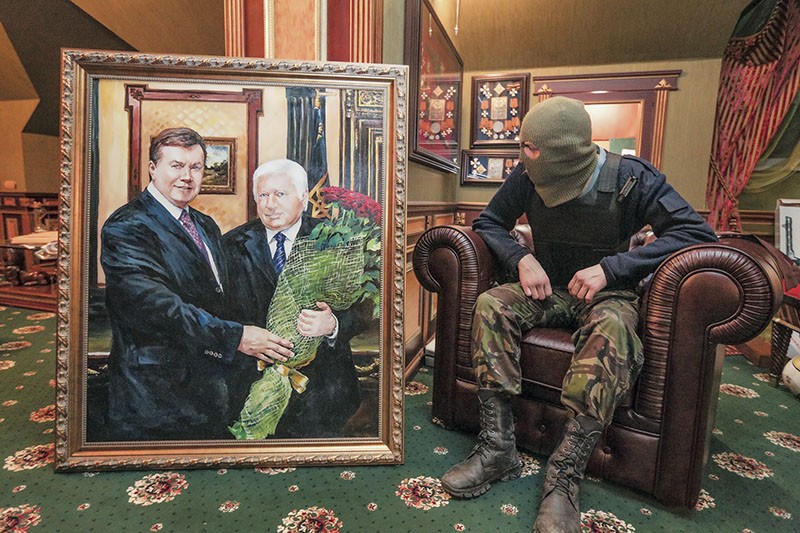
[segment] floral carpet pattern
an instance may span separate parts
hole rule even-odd
[[[455,500],[441,488],[440,478],[447,469],[467,455],[475,443],[475,436],[442,428],[431,421],[432,373],[424,367],[406,387],[405,464],[396,466],[366,466],[110,472],[56,474],[53,469],[55,322],[53,314],[0,306],[0,530],[9,532],[206,531],[348,532],[401,531],[529,532],[534,521],[546,458],[523,453],[523,475],[517,480],[498,484],[477,500]],[[583,532],[800,532],[800,402],[785,389],[768,385],[765,372],[738,355],[726,358],[703,490],[694,510],[665,508],[649,496],[587,476],[581,494]]]

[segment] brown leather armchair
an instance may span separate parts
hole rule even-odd
[[[620,406],[593,453],[588,468],[592,475],[649,493],[665,504],[693,507],[699,494],[714,421],[724,353],[723,344],[742,344],[764,329],[782,301],[781,272],[775,258],[764,246],[743,236],[727,235],[718,243],[693,246],[671,255],[655,272],[643,299],[640,328],[645,352],[645,363],[638,380],[627,400]],[[438,226],[427,231],[417,243],[413,258],[415,273],[425,288],[438,294],[432,416],[445,427],[479,430],[477,388],[471,363],[472,310],[477,296],[491,286],[497,273],[493,258],[481,237],[465,226]],[[567,411],[560,405],[560,387],[573,351],[570,331],[537,327],[523,335],[521,352],[522,394],[515,399],[517,445],[536,454],[548,455],[559,442]]]

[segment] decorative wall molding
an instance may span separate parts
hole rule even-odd
[[[240,57],[245,55],[245,35],[244,31],[245,25],[245,11],[244,0],[225,0],[224,7],[225,41],[225,55]]]
[[[641,138],[640,140],[641,150],[636,154],[651,162],[656,168],[660,168],[663,156],[663,141],[669,92],[678,90],[678,80],[681,70],[665,70],[583,75],[555,76],[535,77],[533,92],[540,102],[553,96],[560,95],[578,99],[588,104],[638,102],[642,103],[640,121]]]
[[[266,58],[270,59],[327,60],[328,4],[326,0],[305,0],[310,16],[303,18],[302,13],[303,6],[299,0],[225,0],[225,35],[226,55]],[[276,23],[276,14],[279,20],[284,17],[300,24],[278,27]],[[309,51],[305,43],[313,41],[313,52],[309,55],[298,50]],[[298,57],[302,55],[309,57]]]
[[[327,49],[327,59],[335,61],[345,61],[375,63],[381,63],[383,58],[383,0],[328,0]]]

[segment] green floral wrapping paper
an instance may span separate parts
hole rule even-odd
[[[365,268],[365,234],[354,234],[345,240],[298,238],[286,265],[278,280],[276,290],[268,311],[266,329],[292,342],[295,355],[285,363],[272,365],[265,369],[262,377],[252,385],[247,399],[240,414],[240,419],[229,429],[237,439],[261,439],[273,434],[287,406],[293,389],[300,393],[304,392],[307,379],[298,370],[313,361],[323,338],[301,336],[296,329],[297,317],[303,309],[317,309],[316,301],[326,302],[333,310],[345,310],[357,302]]]

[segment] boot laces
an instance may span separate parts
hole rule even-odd
[[[557,491],[561,492],[568,497],[573,506],[575,505],[575,498],[578,488],[578,481],[583,478],[583,473],[578,471],[579,453],[582,448],[588,448],[587,440],[573,434],[568,434],[567,441],[562,458],[558,458],[553,461],[555,468],[555,474],[549,477],[552,484],[551,492]]]
[[[482,423],[483,426],[478,435],[478,442],[474,447],[470,455],[478,454],[484,459],[488,458],[489,453],[492,448],[497,448],[496,441],[496,433],[493,428]]]
[[[575,479],[574,470],[575,462],[573,457],[568,457],[561,461],[553,461],[557,471],[551,480],[553,486],[551,492],[556,491],[562,492],[573,502],[573,494],[577,488],[577,484]]]
[[[490,460],[491,450],[500,450],[499,439],[499,432],[497,426],[496,414],[498,407],[494,402],[490,401],[482,402],[480,413],[480,430],[478,436],[478,441],[469,455],[472,456],[479,455],[485,461]]]
[[[487,400],[482,403],[480,410],[480,431],[478,437],[479,442],[478,447],[482,444],[488,447],[493,447],[493,442],[497,440],[498,431],[497,424],[497,407],[494,402]]]
[[[479,412],[480,416],[481,434],[484,432],[483,428],[491,427],[493,421],[495,417],[495,412],[497,407],[493,401],[488,399],[481,402],[481,404]]]

